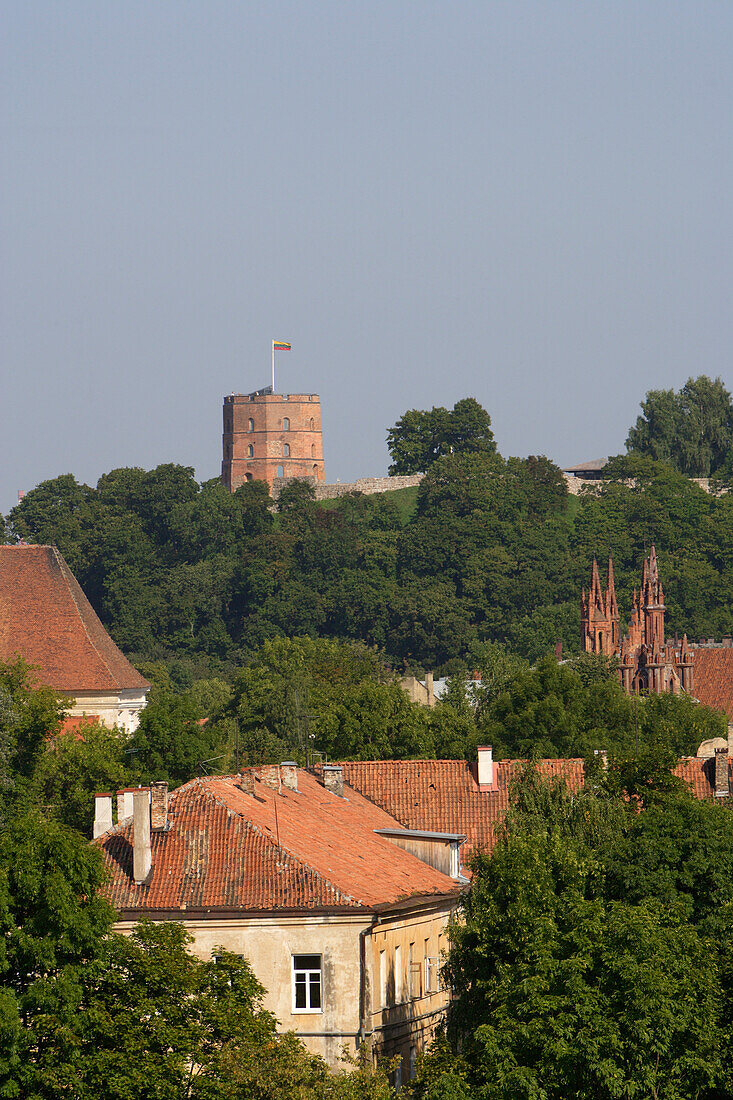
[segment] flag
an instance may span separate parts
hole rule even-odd
[[[281,341],[273,340],[273,351],[282,351],[291,350],[291,344],[286,342]]]

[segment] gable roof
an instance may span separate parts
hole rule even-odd
[[[20,655],[30,664],[36,666],[38,679],[48,687],[68,693],[131,690],[146,691],[150,685],[133,667],[111,639],[57,548],[53,546],[0,546],[0,662],[10,662]]]
[[[415,760],[407,761],[342,762],[344,782],[397,819],[405,828],[466,834],[467,842],[461,853],[463,862],[475,850],[491,851],[495,843],[495,826],[503,822],[509,807],[511,781],[527,763],[522,761],[494,761],[494,789],[487,791],[478,786],[475,767],[462,760]],[[556,777],[564,780],[573,793],[581,787],[584,779],[584,763],[582,759],[547,759],[537,762],[539,773],[546,778]]]
[[[703,704],[726,712],[730,720],[733,720],[733,648],[723,647],[691,647],[694,654],[694,670],[693,695]]]
[[[399,827],[396,820],[352,790],[343,798],[324,788],[313,776],[299,769],[297,773],[298,791],[272,789],[256,781],[254,795],[241,790],[235,776],[195,779],[170,794],[167,831],[152,831],[152,872],[147,884],[136,885],[132,877],[132,824],[130,820],[102,835],[96,842],[101,846],[110,878],[103,892],[119,911],[238,910],[250,911],[319,909],[360,910],[379,907],[412,897],[458,894],[459,884],[374,831]]]

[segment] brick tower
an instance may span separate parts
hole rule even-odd
[[[263,480],[271,487],[278,478],[304,478],[325,481],[322,438],[320,398],[315,394],[276,395],[268,388],[247,394],[230,394],[223,399],[223,446],[222,479],[225,486],[232,492],[247,480]]]

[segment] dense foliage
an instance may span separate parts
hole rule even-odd
[[[455,925],[446,973],[454,991],[446,1040],[424,1060],[413,1095],[420,1100],[442,1097],[485,1100],[653,1097],[673,1099],[726,1097],[731,1090],[731,922],[733,915],[733,814],[729,807],[697,802],[670,782],[667,762],[647,758],[642,811],[638,799],[619,790],[619,765],[572,799],[562,787],[543,784],[530,773],[523,780],[521,792],[493,855],[476,859],[472,886],[464,907],[465,922]]]
[[[430,410],[408,410],[388,432],[387,439],[388,447],[392,460],[389,471],[392,476],[424,472],[440,457],[451,454],[493,454],[497,450],[490,427],[491,421],[488,414],[474,398],[457,401],[452,410],[441,407],[434,407]]]
[[[642,413],[629,433],[626,446],[629,451],[671,464],[675,469],[691,477],[730,476],[733,471],[730,458],[733,447],[733,405],[730,394],[719,378],[712,380],[704,375],[695,379],[690,378],[680,391],[668,390],[649,391],[642,403]]]

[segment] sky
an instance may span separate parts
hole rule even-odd
[[[277,390],[321,394],[327,481],[387,473],[386,431],[408,408],[430,408],[473,395],[488,409],[500,451],[506,455],[546,454],[561,465],[620,452],[647,389],[678,386],[704,372],[731,385],[733,237],[733,4],[723,2],[383,0],[229,2],[224,0],[5,2],[0,53],[0,401],[0,512],[7,513],[21,490],[68,471],[89,484],[114,467],[183,463],[203,481],[220,474],[222,396],[268,385],[271,339],[290,341],[294,350],[278,357]]]

